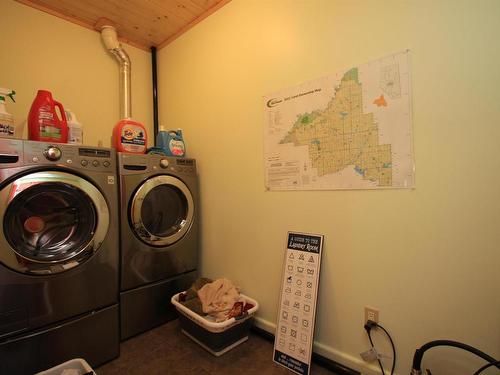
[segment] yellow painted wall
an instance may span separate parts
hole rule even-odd
[[[107,51],[102,44],[99,33],[84,28],[10,0],[0,0],[0,24],[2,28],[0,35],[0,87],[7,87],[17,90],[16,103],[7,102],[8,111],[14,115],[16,124],[20,127],[26,119],[38,89],[50,90],[54,98],[73,111],[84,126],[84,144],[97,146],[99,140],[103,141],[103,146],[110,146],[112,128],[119,119],[119,86],[118,63]],[[150,53],[127,45],[123,45],[132,62],[132,117],[147,126],[149,134],[152,134],[152,107]],[[24,126],[23,138],[27,138],[27,130]]]
[[[500,358],[500,250],[500,146],[500,50],[497,38],[500,33],[500,2],[495,0],[386,1],[364,0],[234,0],[159,52],[160,121],[168,128],[183,128],[189,156],[198,158],[201,195],[202,245],[202,271],[207,277],[228,276],[261,303],[258,325],[274,331],[286,232],[291,230],[325,234],[325,243],[317,319],[315,351],[368,374],[378,374],[376,366],[366,367],[357,354],[370,346],[363,328],[363,306],[370,305],[380,309],[380,321],[392,334],[398,350],[398,374],[408,373],[414,349],[430,340],[444,338],[466,342]],[[412,50],[413,110],[416,175],[415,190],[275,192],[264,192],[263,147],[263,95],[408,48]],[[425,355],[424,363],[438,374],[468,374],[483,363],[455,350],[436,350]],[[376,344],[388,354],[383,335],[375,333]]]

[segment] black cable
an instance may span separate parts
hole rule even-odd
[[[392,347],[393,355],[393,359],[392,363],[391,372],[390,374],[393,375],[395,367],[396,359],[396,352],[394,343],[390,335],[386,329],[382,326],[379,324],[375,322],[375,325],[380,328],[382,329],[389,339]]]
[[[496,361],[491,362],[483,366],[476,371],[473,375],[478,375],[482,372],[488,368],[493,366],[497,366],[497,368],[499,364],[500,366],[500,360],[496,360]]]
[[[382,373],[382,375],[385,375],[385,372],[381,361],[379,357],[378,358],[378,354],[375,349],[374,344],[371,337],[371,327],[367,329],[365,324],[365,329],[366,329],[369,340],[373,349],[374,349],[375,353],[377,356],[377,360]]]

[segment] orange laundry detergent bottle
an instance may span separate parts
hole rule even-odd
[[[63,143],[67,143],[68,139],[68,129],[66,117],[64,109],[61,103],[53,99],[51,92],[44,90],[39,90],[36,97],[33,102],[28,117],[28,140]],[[59,115],[56,111],[56,106],[59,110]]]
[[[113,147],[119,152],[142,154],[146,152],[147,144],[147,133],[144,125],[131,119],[123,119],[116,124],[113,130]]]

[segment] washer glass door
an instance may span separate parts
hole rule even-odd
[[[53,171],[30,173],[13,181],[0,191],[0,197],[3,203],[0,212],[3,223],[3,234],[1,241],[7,242],[13,252],[2,252],[0,256],[4,264],[18,271],[36,274],[58,273],[74,267],[89,258],[99,247],[106,235],[109,223],[109,212],[105,199],[97,188],[89,182],[78,176],[63,172]]]
[[[194,203],[192,195],[188,187],[180,180],[174,177],[165,175],[150,178],[140,186],[132,198],[130,208],[130,216],[131,225],[135,233],[141,240],[150,245],[157,246],[168,246],[180,240],[187,232],[191,226],[194,215]]]

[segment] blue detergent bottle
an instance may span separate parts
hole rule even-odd
[[[186,151],[185,143],[184,143],[181,129],[176,130],[160,130],[156,137],[156,147],[162,150],[165,155],[170,156],[181,157],[185,157]]]

